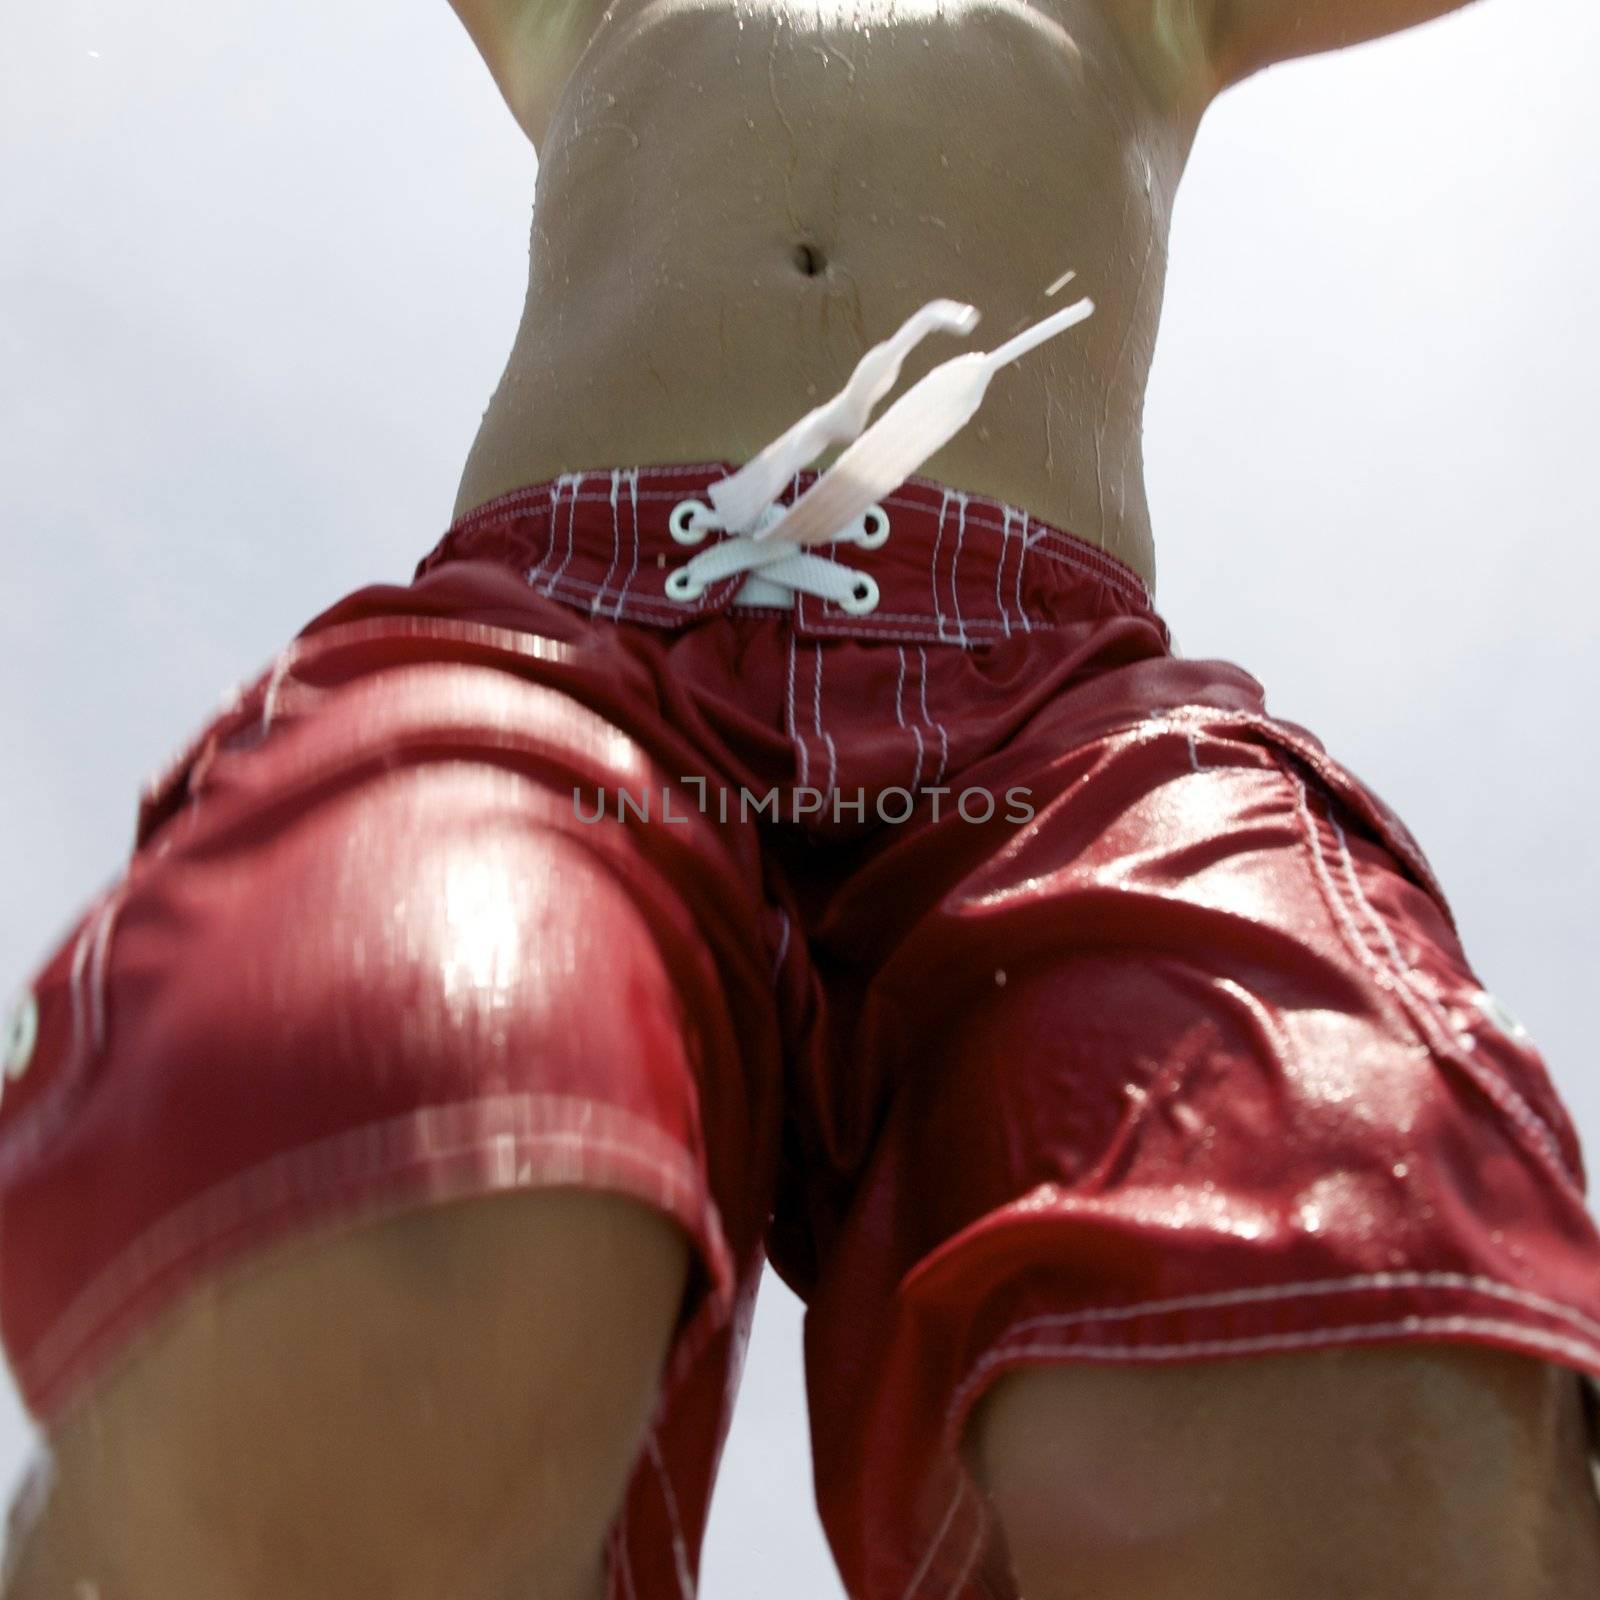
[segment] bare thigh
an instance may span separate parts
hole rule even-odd
[[[20,1550],[7,1600],[165,1600],[184,1593],[214,1600],[527,1600],[599,1600],[603,1545],[643,1438],[687,1278],[688,1240],[671,1220],[628,1198],[574,1189],[549,1189],[461,1201],[283,1247],[191,1293],[61,1425],[50,1441],[56,1471],[42,1514]]]
[[[1422,1345],[1339,1349],[1185,1365],[1036,1366],[1009,1371],[988,1390],[969,1420],[965,1455],[999,1518],[1021,1593],[1029,1600],[1421,1600],[1582,1600],[1600,1593],[1600,1504],[1592,1481],[1578,1379],[1566,1369],[1485,1347]]]

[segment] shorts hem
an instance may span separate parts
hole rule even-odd
[[[718,1212],[690,1152],[642,1119],[602,1101],[528,1092],[424,1107],[280,1153],[188,1200],[147,1228],[96,1274],[26,1353],[11,1356],[17,1384],[34,1419],[54,1426],[104,1366],[126,1354],[203,1271],[219,1272],[266,1247],[327,1230],[377,1222],[413,1209],[502,1192],[572,1186],[632,1196],[673,1217],[693,1239],[710,1290],[679,1326],[670,1360],[672,1370],[687,1370],[732,1312],[734,1266]]]
[[[1515,1288],[1457,1274],[1391,1273],[1202,1295],[1092,1311],[1028,1315],[1012,1322],[968,1363],[944,1415],[943,1442],[955,1479],[950,1501],[910,1579],[892,1600],[969,1600],[967,1586],[992,1541],[993,1512],[961,1459],[960,1441],[968,1416],[986,1389],[1003,1373],[1019,1366],[1196,1361],[1365,1344],[1456,1343],[1492,1346],[1550,1361],[1575,1371],[1600,1406],[1600,1338],[1586,1338],[1519,1321],[1460,1312],[1462,1291],[1500,1292],[1544,1316],[1594,1328],[1590,1320],[1571,1308]],[[1424,1296],[1441,1308],[1361,1322],[1335,1322],[1203,1338],[1190,1337],[1180,1326],[1167,1338],[1140,1335],[1121,1340],[1104,1337],[1107,1322],[1181,1316],[1200,1308],[1288,1299],[1298,1294],[1347,1291],[1392,1278],[1391,1289],[1429,1278],[1459,1280],[1459,1286]],[[1590,1430],[1590,1468],[1600,1500],[1600,1430]],[[1060,1337],[1060,1330],[1081,1324],[1091,1330],[1084,1338]]]

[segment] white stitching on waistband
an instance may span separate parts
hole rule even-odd
[[[946,489],[942,494],[936,522],[934,545],[929,560],[928,569],[933,616],[940,642],[945,641],[949,623],[944,613],[939,593],[939,558],[944,537],[946,517],[951,495]]]
[[[950,573],[953,625],[958,639],[965,643],[967,632],[961,613],[959,598],[959,566],[964,543],[967,496],[960,491],[946,490],[941,507],[940,524],[942,530],[946,510],[952,500],[958,505],[956,539],[952,551]],[[935,584],[937,584],[937,559],[934,560]]]
[[[1004,569],[1011,547],[1011,511],[1009,507],[1004,507],[1000,550],[997,557],[995,571],[995,596],[997,611],[1006,637],[1010,638],[1012,630],[1007,607],[1002,592]],[[1020,575],[1020,557],[1019,553],[1019,579]]]
[[[989,496],[968,496],[1003,514],[1014,514],[1022,519],[1025,548],[1039,550],[1051,560],[1077,567],[1084,575],[1101,578],[1148,605],[1151,599],[1149,587],[1139,574],[1108,552],[1077,535],[1043,524],[1030,533],[1031,513]],[[548,491],[560,485],[586,477],[585,473],[564,473],[552,484],[528,491],[528,501],[499,508],[481,517],[471,512],[455,527],[470,527],[473,531],[501,526],[513,521],[529,509],[545,510],[553,522],[554,506],[535,505],[535,496],[549,498]],[[897,508],[921,515],[933,514],[934,509],[921,500],[890,494],[877,501],[887,510]],[[969,509],[966,526],[1003,535],[1005,523]],[[639,498],[650,503],[681,498],[677,489],[639,489]],[[598,505],[605,502],[601,494],[574,492],[570,504]],[[671,468],[674,474],[706,476],[707,467]],[[658,477],[669,469],[643,465],[635,470]],[[929,479],[917,479],[931,489],[947,487]],[[1047,549],[1050,541],[1060,541],[1067,547],[1061,550]],[[1095,563],[1098,556],[1108,564],[1103,568]],[[796,480],[819,475],[801,473]]]
[[[574,604],[589,605],[599,586],[587,580],[568,576],[558,579],[552,578],[531,586],[535,592],[552,599],[564,599]],[[708,608],[712,602],[706,596],[692,603],[680,605],[664,600],[656,600],[646,596],[636,596],[629,602],[628,615],[641,614],[652,609],[660,613],[659,618],[648,619],[679,622]],[[558,591],[585,591],[584,593],[569,595]]]
[[[590,605],[590,615],[598,615],[610,589],[612,574],[620,563],[620,530],[617,507],[617,497],[618,469],[612,469],[610,473],[610,487],[608,501],[611,518],[612,552],[611,558],[598,589]]]
[[[580,472],[575,474],[562,474],[563,479],[574,486],[569,501],[566,528],[566,551],[561,563],[548,580],[547,593],[553,593],[557,584],[563,582],[565,573],[575,555],[575,520],[584,474]],[[550,536],[553,549],[555,535],[554,512],[552,515]],[[579,580],[564,580],[571,583]]]
[[[1025,632],[1032,632],[1033,622],[1028,613],[1023,598],[1024,571],[1031,546],[1028,537],[1029,517],[1027,511],[1021,511],[1022,524],[1019,537],[1020,541],[1015,589],[1015,598],[1017,607]]]
[[[1035,553],[1057,564],[1067,566],[1091,578],[1111,584],[1127,593],[1128,585],[1115,574],[1103,571],[1067,550],[1059,550],[1051,547],[1052,530],[1047,529],[1031,541],[1027,547],[1030,553]],[[1148,604],[1147,594],[1135,596],[1144,604]]]
[[[564,474],[545,486],[543,513],[545,549],[538,562],[524,571],[524,578],[531,586],[542,576],[544,568],[553,555],[555,546],[555,516],[561,488],[566,480]],[[507,505],[503,513],[499,511],[483,519],[483,526],[491,527],[510,522],[523,507],[518,505]],[[530,508],[534,502],[534,495],[530,493],[526,503]]]
[[[525,581],[538,592],[588,607],[592,614],[599,604],[594,598],[610,588],[609,582],[599,584],[566,574],[575,553],[575,501],[568,501],[565,555],[553,574],[544,571],[555,554],[560,531],[553,519],[546,527],[545,551],[537,562],[522,571]],[[1000,638],[1015,630],[1009,617],[963,619],[959,628],[940,610],[926,613],[888,613],[874,610],[874,620],[912,624],[926,631],[927,642],[966,645],[974,643],[974,636]],[[681,620],[684,614],[707,608],[712,603],[704,596],[692,604],[632,595],[630,584],[625,606],[619,598],[616,616],[636,616],[643,606],[658,615],[645,616],[644,621]],[[1106,582],[1148,607],[1148,594],[1131,590],[1127,583],[1069,555],[1041,547],[1040,552],[1046,559],[1069,568],[1092,580]],[[1028,545],[1020,550],[1013,588],[1018,627],[1029,633],[1044,621],[1029,614],[1023,595]],[[836,628],[826,616],[818,625],[820,631],[837,631],[852,637],[909,637],[908,629],[879,632],[856,621],[840,622]],[[969,513],[966,524],[1004,533],[1001,525],[980,521]],[[792,614],[784,607],[740,607],[745,611],[770,610],[775,616]],[[582,589],[582,596],[557,596],[557,587]],[[1004,548],[998,555],[997,581],[1005,560]],[[891,499],[882,502],[886,507],[897,503]]]
[[[632,553],[630,568],[619,592],[613,612],[614,617],[621,617],[631,588],[639,569],[641,553],[637,495],[638,468],[624,470],[622,477],[628,482],[630,491]],[[615,484],[612,498],[615,499]]]

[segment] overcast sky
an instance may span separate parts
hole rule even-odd
[[[401,580],[446,527],[462,461],[507,353],[523,300],[535,162],[444,0],[53,1],[5,7],[0,55],[0,994],[21,987],[53,938],[126,856],[139,783],[217,702],[328,602],[364,582]],[[1600,11],[1591,0],[1489,0],[1462,15],[1345,55],[1277,68],[1229,94],[1207,117],[1177,209],[1167,307],[1148,409],[1146,447],[1163,609],[1186,655],[1236,659],[1267,685],[1271,710],[1310,727],[1405,817],[1443,878],[1477,973],[1531,1028],[1593,1154],[1600,1146],[1594,1027],[1581,1008],[1595,988],[1597,717],[1595,426],[1600,422],[1600,227],[1592,204],[1600,136]],[[812,1508],[795,1300],[769,1275],[704,1556],[704,1600],[836,1600],[840,1593]],[[8,1387],[0,1400],[0,1487],[19,1473],[30,1435]]]

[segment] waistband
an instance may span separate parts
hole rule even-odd
[[[1171,637],[1140,574],[1098,546],[1001,501],[913,475],[877,501],[888,521],[887,536],[872,548],[824,546],[812,551],[820,561],[848,560],[848,572],[870,574],[880,595],[870,615],[859,615],[818,594],[798,593],[791,605],[767,607],[739,603],[740,611],[787,616],[805,637],[874,638],[967,646],[1097,616],[1134,613],[1152,620],[1167,643]],[[535,592],[599,616],[675,631],[732,609],[746,579],[737,573],[709,582],[692,601],[672,597],[667,582],[692,554],[673,532],[674,513],[690,501],[706,502],[710,487],[740,470],[731,462],[601,468],[569,473],[498,496],[460,518],[416,568],[417,581],[450,562],[483,561],[514,569]],[[791,506],[824,475],[825,468],[796,472],[777,502]]]

